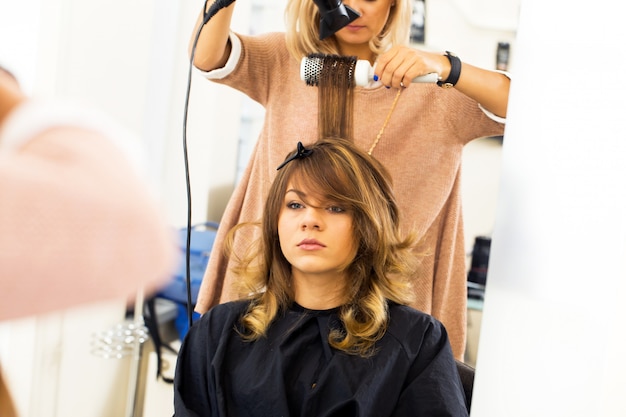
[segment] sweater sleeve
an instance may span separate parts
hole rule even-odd
[[[0,319],[20,317],[102,300],[132,296],[140,287],[151,293],[169,279],[177,257],[174,235],[166,223],[162,212],[142,173],[141,158],[121,129],[116,129],[114,122],[100,113],[69,107],[62,111],[56,104],[27,102],[12,112],[3,125],[0,134],[0,292],[4,296],[0,308]]]
[[[264,106],[268,103],[272,81],[276,82],[287,78],[285,72],[289,67],[286,63],[289,59],[294,59],[287,51],[285,45],[285,34],[278,31],[264,34],[252,36],[231,33],[230,38],[232,46],[231,54],[225,66],[209,72],[201,72],[205,77],[215,82],[226,85],[239,90]]]
[[[231,51],[227,61],[224,67],[215,69],[210,71],[205,71],[196,67],[196,69],[200,75],[210,80],[219,80],[225,78],[234,71],[238,64],[241,56],[241,42],[238,36],[233,31],[229,35],[229,40],[231,44]]]

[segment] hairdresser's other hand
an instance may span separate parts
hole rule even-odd
[[[420,50],[401,45],[392,47],[390,50],[380,55],[377,61],[375,69],[375,73],[383,85],[396,88],[400,88],[401,86],[408,87],[414,78],[434,72],[440,75],[442,79],[446,79],[450,70],[450,66],[449,62],[445,56],[440,54]]]

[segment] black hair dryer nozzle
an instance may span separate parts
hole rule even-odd
[[[343,5],[342,0],[313,0],[320,12],[320,27],[319,32],[320,41],[330,36],[350,23],[360,17],[360,14],[348,6]]]

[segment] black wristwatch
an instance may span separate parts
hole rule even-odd
[[[455,86],[458,81],[460,77],[461,69],[461,61],[453,52],[446,51],[444,55],[447,57],[451,65],[451,69],[448,78],[445,80],[441,80],[437,81],[437,85],[443,88],[450,88]]]

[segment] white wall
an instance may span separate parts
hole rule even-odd
[[[610,0],[581,4],[563,0],[523,0],[517,43],[517,65],[512,86],[503,154],[501,181],[477,366],[472,415],[481,417],[520,416],[616,417],[626,415],[626,364],[624,360],[626,308],[626,181],[624,117],[626,106],[624,99],[626,59],[622,53],[626,27]]]

